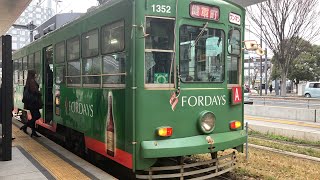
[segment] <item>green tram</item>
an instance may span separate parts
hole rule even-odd
[[[198,174],[204,178],[212,177],[231,170],[236,162],[234,153],[226,157],[227,163],[218,163],[222,159],[217,157],[217,152],[229,149],[236,149],[241,152],[247,136],[243,126],[243,102],[242,98],[243,78],[243,54],[242,50],[245,16],[245,9],[233,3],[225,0],[111,0],[58,29],[48,33],[25,47],[15,52],[13,56],[14,72],[14,113],[23,112],[21,119],[31,116],[23,108],[22,100],[23,88],[26,81],[27,70],[36,69],[44,103],[41,119],[37,121],[38,128],[45,128],[60,136],[71,147],[84,154],[88,151],[98,153],[132,170],[139,179],[160,178],[171,178]],[[188,161],[188,165],[182,166],[188,158],[205,153],[211,153],[211,157],[200,162]],[[208,168],[206,164],[216,165]]]

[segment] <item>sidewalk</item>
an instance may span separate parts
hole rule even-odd
[[[12,160],[10,161],[0,161],[0,179],[3,180],[23,179],[27,180],[28,179],[40,180],[47,179],[56,179],[44,168],[31,156],[22,148],[19,146],[15,146],[13,147],[12,148]]]
[[[0,179],[2,180],[23,179],[36,179],[34,180],[41,179],[54,179],[52,175],[45,169],[27,152],[20,146],[19,145],[15,146],[13,145],[12,148],[12,160],[10,161],[1,161],[0,159]],[[0,123],[0,134],[2,137],[2,127]],[[2,145],[0,142],[0,149]],[[13,139],[13,144],[14,144],[14,140]]]
[[[271,96],[277,97],[281,97],[283,96],[277,95],[276,96],[275,90],[274,92],[273,90],[271,94],[269,90],[268,89],[267,94],[265,94],[265,90],[263,88],[262,92],[262,96],[266,96],[270,97]],[[304,96],[299,96],[298,93],[286,93],[286,96],[283,97],[298,97],[304,98]],[[255,89],[251,89],[251,95],[253,96],[257,96],[261,97],[259,92],[256,90]]]
[[[249,129],[257,131],[266,134],[268,133],[271,134],[279,135],[287,137],[292,138],[310,141],[320,141],[320,123],[318,122],[313,122],[299,121],[286,119],[274,118],[270,118],[255,116],[251,116],[245,115],[244,120],[249,123],[248,124]]]
[[[34,138],[30,137],[30,131],[28,131],[29,135],[26,134],[18,128],[23,124],[13,119],[12,131],[13,135],[16,139],[12,142],[12,161],[0,161],[0,180],[27,179],[42,179],[82,179],[96,179],[111,180],[116,179],[104,171],[95,166],[50,140],[42,135],[38,138]]]

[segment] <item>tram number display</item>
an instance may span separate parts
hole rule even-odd
[[[150,7],[152,7],[152,11],[154,12],[161,13],[166,13],[170,14],[171,12],[171,6],[163,5],[156,5],[154,4]]]

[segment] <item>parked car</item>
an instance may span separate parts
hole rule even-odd
[[[320,95],[320,82],[308,82],[305,87],[304,96],[308,98],[314,97],[318,97],[319,99]]]
[[[244,90],[244,104],[253,104],[253,100],[250,98],[251,94],[250,88],[249,87],[245,87]]]

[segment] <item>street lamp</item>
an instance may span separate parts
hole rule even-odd
[[[55,0],[56,4],[56,14],[58,14],[58,3],[62,2],[62,0]]]

